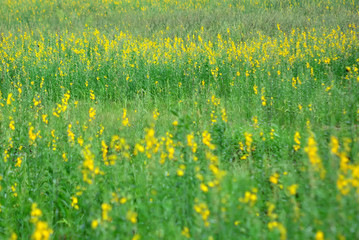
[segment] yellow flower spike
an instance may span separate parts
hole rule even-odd
[[[314,171],[319,172],[321,180],[322,179],[324,179],[326,174],[326,170],[324,168],[319,155],[318,153],[318,149],[317,144],[313,135],[311,135],[308,139],[308,144],[306,148],[305,147],[305,151],[308,155],[309,160],[312,167],[313,167]]]
[[[247,151],[247,152],[251,152],[252,149],[251,148],[252,142],[253,144],[253,139],[252,137],[253,135],[249,133],[245,132],[244,134],[246,142],[245,143]]]
[[[211,139],[212,141],[210,133],[208,131],[204,131],[202,134],[203,139],[202,140],[205,145],[209,147],[208,148],[211,150],[214,150],[216,148],[215,145],[214,146],[211,142]]]
[[[296,144],[294,146],[293,144],[294,151],[298,151],[300,148],[300,143],[301,145],[300,139],[301,137],[298,131],[297,131],[294,136],[294,140]]]
[[[89,110],[89,122],[90,122],[95,119],[96,114],[96,110],[95,109],[91,107]]]
[[[127,116],[127,110],[125,109],[123,109],[122,124],[122,125],[126,127],[129,126],[130,126],[128,117]]]
[[[338,153],[339,146],[339,142],[337,138],[333,136],[331,136],[330,146],[331,148],[331,152],[335,155],[339,156],[339,151]]]
[[[253,89],[255,94],[257,95],[258,93],[258,88],[255,84],[253,87]]]
[[[6,103],[8,104],[6,105],[11,105],[11,102],[14,101],[14,98],[12,98],[13,94],[11,93],[9,93],[7,99]]]

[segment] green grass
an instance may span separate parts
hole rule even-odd
[[[358,239],[359,163],[358,127],[359,121],[359,43],[358,34],[359,10],[354,1],[264,1],[227,1],[221,0],[205,1],[33,1],[0,1],[0,238],[41,239],[215,239]]]

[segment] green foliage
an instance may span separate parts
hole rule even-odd
[[[358,27],[359,13],[355,1],[334,0],[296,1],[263,0],[253,1],[206,0],[82,1],[17,0],[0,1],[0,238],[5,239],[188,239],[358,239],[359,163],[358,127],[359,121],[359,50]]]

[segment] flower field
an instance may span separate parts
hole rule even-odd
[[[359,239],[359,4],[353,0],[110,0],[0,0],[0,239],[143,239],[281,239]]]

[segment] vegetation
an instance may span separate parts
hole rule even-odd
[[[237,239],[359,239],[359,131],[359,8],[355,0],[340,0],[142,0],[68,0],[1,0],[0,8],[0,239],[7,239]]]

